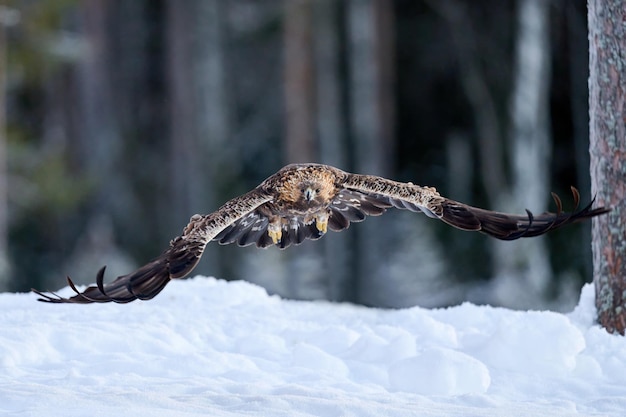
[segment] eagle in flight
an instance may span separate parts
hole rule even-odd
[[[89,286],[81,293],[68,276],[68,284],[77,293],[69,298],[33,290],[40,296],[39,300],[52,303],[92,303],[109,302],[126,303],[138,299],[146,300],[154,297],[173,279],[184,278],[194,269],[208,243],[214,241],[224,245],[236,242],[239,246],[255,245],[262,248],[276,246],[282,249],[299,244],[307,239],[316,240],[325,235],[328,230],[340,231],[348,228],[351,222],[361,222],[369,215],[376,216],[393,207],[422,213],[462,230],[481,232],[501,240],[513,240],[524,237],[534,237],[565,225],[606,213],[610,210],[604,207],[592,208],[593,202],[577,212],[580,197],[577,189],[572,188],[576,210],[570,213],[563,212],[559,196],[552,194],[557,207],[556,213],[547,212],[536,216],[526,209],[526,215],[514,215],[481,209],[443,197],[433,188],[398,182],[376,176],[349,173],[328,165],[310,163],[286,165],[251,191],[227,202],[213,213],[192,216],[182,235],[173,239],[168,249],[155,259],[131,273],[120,277],[109,283],[104,283],[104,267],[98,272],[95,286]]]

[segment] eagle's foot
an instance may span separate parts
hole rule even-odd
[[[321,214],[315,217],[315,221],[317,230],[324,234],[327,232],[329,215],[325,213],[326,214]]]
[[[281,240],[282,236],[282,229],[280,223],[278,224],[270,223],[268,226],[267,232],[274,244],[278,244]]]

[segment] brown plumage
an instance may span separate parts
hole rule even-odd
[[[329,230],[338,231],[348,228],[351,222],[361,222],[367,215],[378,216],[393,207],[424,213],[462,230],[481,232],[499,239],[506,240],[537,236],[559,227],[608,212],[608,207],[592,208],[592,202],[580,210],[569,213],[563,212],[560,199],[552,193],[557,207],[556,213],[545,213],[535,216],[528,209],[525,215],[506,214],[477,208],[442,197],[434,188],[417,186],[411,183],[402,183],[375,176],[352,174],[327,165],[315,164],[295,164],[287,166],[268,178],[253,190],[228,202],[211,214],[192,216],[182,235],[172,240],[169,248],[154,260],[130,274],[122,276],[104,285],[104,267],[97,273],[97,284],[80,292],[68,276],[68,283],[77,294],[68,298],[33,290],[42,297],[40,301],[55,303],[129,302],[138,299],[150,299],[157,295],[170,280],[187,276],[198,262],[206,245],[213,240],[221,244],[237,243],[240,247],[255,244],[259,247],[277,246],[282,249],[292,244],[297,245],[308,239],[317,240]],[[578,191],[572,187],[576,209],[580,199]]]

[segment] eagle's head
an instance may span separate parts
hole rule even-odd
[[[306,181],[301,183],[300,182],[300,186],[299,190],[300,194],[300,199],[305,203],[310,203],[317,199],[321,192],[323,185],[315,182]]]
[[[331,195],[330,185],[322,181],[318,181],[314,179],[305,179],[293,185],[291,196],[295,206],[301,209],[319,208],[320,207],[326,206],[330,203]]]
[[[336,178],[334,171],[326,169],[322,166],[314,164],[295,164],[286,167],[279,171],[276,182],[272,184],[272,192],[276,193],[275,202],[287,209],[294,210],[301,212],[310,212],[318,209],[327,207],[331,202],[337,192],[337,188],[335,184]]]
[[[287,185],[284,189],[285,192],[281,195],[281,200],[293,205],[297,209],[303,209],[307,210],[312,208],[325,207],[330,203],[333,193],[333,185],[323,181],[307,178]]]

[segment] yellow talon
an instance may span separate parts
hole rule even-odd
[[[328,216],[326,215],[322,215],[317,217],[316,216],[315,222],[316,220],[316,227],[320,232],[325,233],[327,232],[328,220]]]
[[[269,236],[270,236],[274,244],[278,244],[281,240],[282,236],[282,231],[280,225],[276,226],[272,224],[270,224],[267,231]]]

